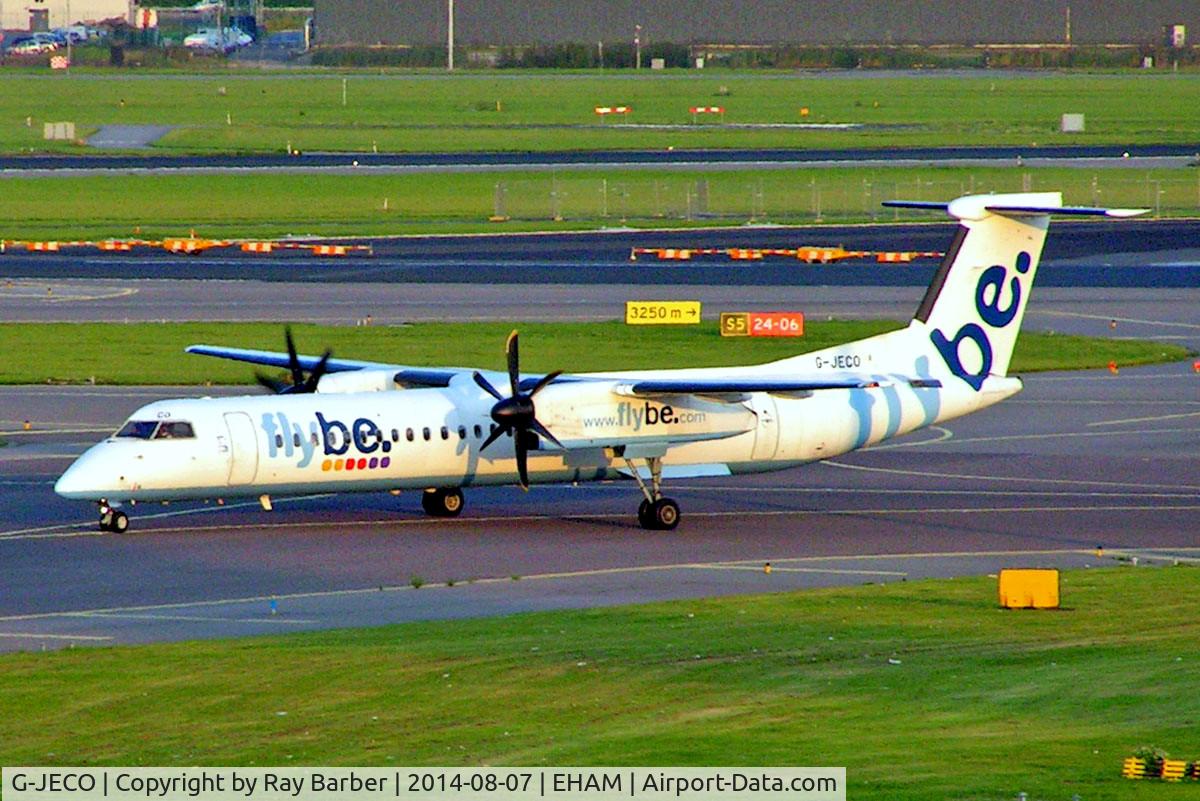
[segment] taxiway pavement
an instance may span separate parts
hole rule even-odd
[[[840,459],[774,474],[673,483],[668,490],[683,505],[683,523],[676,532],[644,532],[633,520],[637,491],[629,482],[519,490],[507,487],[469,490],[465,515],[454,521],[425,519],[415,494],[318,497],[281,501],[267,514],[253,500],[214,504],[141,505],[132,510],[134,534],[99,535],[91,506],[58,499],[52,482],[74,455],[115,427],[131,409],[158,397],[201,392],[174,388],[23,387],[0,388],[0,510],[0,650],[234,636],[560,608],[994,572],[1001,567],[1190,562],[1200,554],[1200,377],[1188,363],[1118,371],[1030,375],[1023,394],[981,413]],[[1115,307],[1104,299],[1043,301],[1041,313],[1119,335],[1159,335],[1195,346],[1200,337],[1194,307],[1161,291],[1143,300],[1146,319],[1124,317],[1111,329]],[[844,290],[838,303],[854,303],[856,292]]]
[[[1031,375],[1025,393],[985,412],[833,461],[773,474],[675,483],[668,488],[684,509],[676,532],[646,532],[633,519],[638,493],[629,482],[539,489],[469,489],[464,517],[451,521],[424,518],[415,493],[281,499],[269,514],[252,501],[135,507],[130,536],[100,535],[92,506],[55,497],[52,482],[76,454],[112,430],[136,407],[160,397],[244,390],[44,386],[0,388],[0,620],[0,650],[233,636],[533,610],[993,572],[1003,566],[1058,566],[1189,561],[1200,554],[1200,377],[1189,363],[1107,372]],[[708,312],[795,307],[812,316],[907,318],[912,312],[934,267],[828,266],[628,263],[630,242],[675,245],[702,235],[729,242],[771,239],[798,245],[796,230],[635,234],[398,241],[372,260],[254,262],[231,259],[0,256],[0,313],[10,320],[260,319],[351,323],[369,313],[378,324],[433,319],[612,319],[627,299],[687,297],[704,300]],[[1125,227],[1056,225],[1026,320],[1027,327],[1103,336],[1161,339],[1200,350],[1200,282],[1191,222]],[[927,250],[946,247],[947,225],[869,229],[869,240]]]

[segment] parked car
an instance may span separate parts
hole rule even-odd
[[[32,36],[22,36],[13,39],[6,44],[4,51],[6,54],[17,55],[24,55],[41,54],[50,52],[56,49],[56,45],[46,43],[37,39]]]
[[[65,46],[65,39],[60,42],[58,38],[50,33],[44,32],[32,33],[33,40],[39,43],[43,46],[42,52],[52,52],[56,50],[61,46]]]
[[[201,51],[223,52],[228,53],[240,47],[247,46],[253,42],[253,37],[235,27],[227,27],[221,30],[210,28],[204,28],[184,38],[183,45],[190,49]]]

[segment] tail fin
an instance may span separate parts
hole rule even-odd
[[[989,375],[1006,376],[1042,251],[1051,214],[1112,216],[1121,217],[1143,214],[1145,210],[1062,207],[1061,192],[997,195],[966,196],[947,203],[891,201],[883,205],[914,208],[943,209],[962,224],[915,315],[914,326],[924,325],[929,339],[951,375],[958,376],[978,392]]]

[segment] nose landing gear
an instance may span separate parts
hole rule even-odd
[[[118,509],[113,508],[107,501],[101,501],[99,505],[99,530],[114,533],[125,533],[129,527],[129,520],[127,515]]]

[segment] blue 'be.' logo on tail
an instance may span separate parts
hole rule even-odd
[[[981,390],[983,383],[991,371],[994,356],[992,346],[986,329],[978,323],[970,322],[961,326],[956,334],[949,340],[940,329],[934,329],[930,335],[931,340],[953,374],[963,379],[976,391]],[[1022,299],[1021,283],[1017,276],[1009,277],[1008,269],[1002,265],[992,265],[981,274],[975,290],[975,308],[982,322],[993,329],[1001,329],[1010,325],[1017,316]],[[962,363],[959,353],[963,340],[971,340],[978,348],[981,356],[979,370],[974,373],[967,372]],[[1016,258],[1015,269],[1021,275],[1027,274],[1033,262],[1029,253],[1021,251]],[[1006,307],[1000,307],[1003,286],[1007,279],[1012,299]]]

